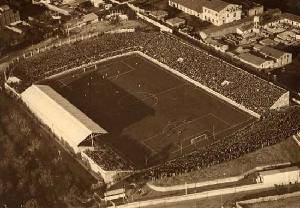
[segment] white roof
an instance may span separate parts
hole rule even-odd
[[[93,133],[106,134],[107,132],[102,128],[94,122],[78,109],[64,98],[58,93],[50,87],[46,85],[32,85],[21,94],[21,98],[36,115],[47,125],[53,130],[55,134],[67,141],[71,146],[77,148],[78,145],[90,135]]]
[[[285,173],[290,172],[299,171],[299,168],[296,166],[291,166],[293,167],[289,167],[280,169],[276,169],[265,171],[260,172],[258,173],[262,176],[275,175],[273,174]]]
[[[94,13],[90,13],[83,16],[83,21],[88,22],[89,21],[93,21],[98,19],[98,16]]]
[[[125,193],[125,189],[123,188],[119,188],[121,189],[117,189],[108,191],[105,193],[104,194],[106,197],[116,195]]]

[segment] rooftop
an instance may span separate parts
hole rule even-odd
[[[3,12],[8,10],[11,8],[7,5],[1,5],[0,8],[0,12]]]
[[[250,24],[245,24],[240,26],[238,29],[243,32],[249,31],[250,30],[254,28],[254,24],[252,23],[248,23]]]
[[[92,21],[99,18],[98,17],[95,13],[90,13],[83,16],[83,21],[86,22]]]
[[[40,89],[40,90],[57,103],[64,109],[70,113],[73,116],[80,122],[89,129],[95,133],[98,133],[105,134],[108,132],[102,128],[88,117],[82,112],[73,105],[70,103],[52,88],[46,85],[36,85],[36,87]]]
[[[106,196],[109,196],[121,194],[125,193],[125,189],[123,188],[118,189],[110,190],[103,194]]]
[[[173,25],[181,23],[185,23],[185,20],[181,18],[176,17],[174,18],[173,18],[166,20],[167,23]]]
[[[274,48],[267,46],[265,46],[261,48],[260,51],[263,54],[272,58],[278,59],[282,57],[285,53],[285,52]]]
[[[300,16],[289,13],[283,13],[281,17],[282,19],[286,19],[300,23]]]
[[[293,167],[281,168],[283,169],[277,169],[265,171],[260,172],[258,173],[262,176],[265,176],[277,174],[281,173],[290,172],[298,171],[300,170],[299,167],[295,166],[291,166]]]
[[[172,0],[172,2],[177,3],[191,9],[200,13],[204,12],[203,11],[203,7],[205,7],[213,10],[218,12],[222,10],[227,7],[230,3],[220,0]]]
[[[242,53],[244,54],[240,54],[239,57],[244,60],[248,62],[258,66],[266,62],[267,60],[262,58],[249,53]]]
[[[155,17],[167,16],[168,14],[168,12],[163,10],[153,10],[155,11],[151,11],[150,14],[151,15]]]

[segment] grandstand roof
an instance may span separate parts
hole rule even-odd
[[[82,112],[64,98],[54,90],[50,87],[46,85],[36,85],[37,87],[45,93],[52,99],[66,110],[75,117],[84,125],[93,132],[96,133],[100,133],[104,134],[107,133],[106,131],[97,124],[94,122]]]
[[[94,122],[78,109],[64,98],[58,93],[50,87],[46,85],[33,85],[30,87],[21,94],[22,99],[28,106],[32,111],[37,116],[41,119],[43,123],[47,124],[57,136],[61,137],[69,143],[72,147],[77,148],[78,145],[90,135],[94,133],[104,134],[108,133],[106,131]]]

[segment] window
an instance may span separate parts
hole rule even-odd
[[[233,17],[236,17],[236,13],[235,14],[234,12]]]

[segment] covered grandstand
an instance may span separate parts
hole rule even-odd
[[[85,163],[91,170],[100,175],[106,183],[111,183],[118,180],[131,172],[132,172],[132,167],[121,157],[116,153],[107,145],[94,145],[92,141],[97,137],[101,137],[101,135],[108,134],[108,132],[97,124],[48,85],[32,85],[21,94],[21,100],[25,103],[35,116],[53,132],[63,145],[74,153],[79,153]],[[99,155],[102,157],[95,160],[95,155]]]
[[[107,131],[94,122],[78,109],[50,87],[46,85],[33,85],[30,87],[21,94],[21,97],[23,101],[28,107],[41,121],[43,123],[48,126],[55,135],[60,139],[67,143],[75,153],[80,152],[79,147],[80,143],[86,139],[96,134],[99,135],[106,134]]]

